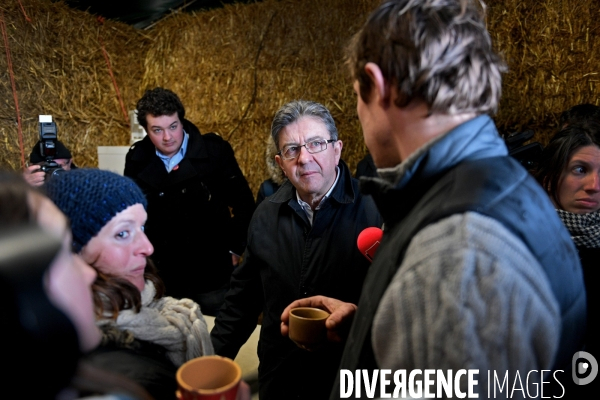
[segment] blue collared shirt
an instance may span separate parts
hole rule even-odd
[[[310,205],[302,200],[299,195],[297,189],[296,192],[297,200],[299,204],[305,212],[311,225],[313,224],[314,211],[319,210],[321,207],[331,194],[339,179],[340,175],[340,171],[338,166],[336,166],[336,178],[333,184],[326,194],[323,197],[319,203],[319,205],[313,211]]]
[[[166,156],[161,153],[156,148],[156,154],[163,162],[168,173],[170,172],[181,162],[184,157],[186,153],[189,137],[189,136],[184,130],[184,135],[183,142],[179,150],[176,154],[171,157]]]

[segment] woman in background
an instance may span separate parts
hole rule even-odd
[[[597,287],[600,264],[600,124],[593,121],[571,123],[562,128],[550,141],[542,153],[537,171],[535,173],[537,179],[546,190],[555,206],[560,217],[567,228],[579,252],[582,265],[587,295],[587,312],[588,318],[585,350],[597,356],[597,345],[599,330],[596,322],[599,300]]]
[[[266,142],[265,157],[265,161],[269,178],[263,181],[260,186],[257,194],[256,205],[257,206],[264,200],[276,192],[287,178],[286,178],[281,169],[275,160],[275,156],[279,152],[273,140],[271,135],[268,135]]]

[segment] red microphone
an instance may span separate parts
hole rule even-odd
[[[368,227],[361,232],[358,237],[357,242],[357,246],[360,251],[371,263],[380,244],[381,239],[383,235],[383,231],[379,228],[375,227]]]

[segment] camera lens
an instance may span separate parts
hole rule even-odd
[[[56,176],[65,172],[67,172],[61,167],[53,169],[51,173],[50,172],[50,176]]]

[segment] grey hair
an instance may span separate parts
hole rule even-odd
[[[297,121],[303,117],[311,117],[320,120],[326,127],[330,135],[330,139],[338,141],[338,132],[334,120],[329,111],[325,106],[319,103],[305,100],[294,100],[282,106],[275,114],[271,127],[271,135],[276,146],[279,150],[279,133],[287,126]]]
[[[480,0],[392,0],[381,4],[369,17],[366,23],[353,39],[347,49],[346,59],[353,79],[358,80],[361,99],[368,103],[373,84],[364,67],[367,63],[372,62],[379,66],[387,83],[396,87],[398,95],[395,104],[399,107],[404,107],[417,98],[428,105],[430,113],[456,114],[470,112],[494,114],[497,110],[501,94],[501,73],[506,71],[505,62],[493,51],[491,38],[485,24],[485,4]]]

